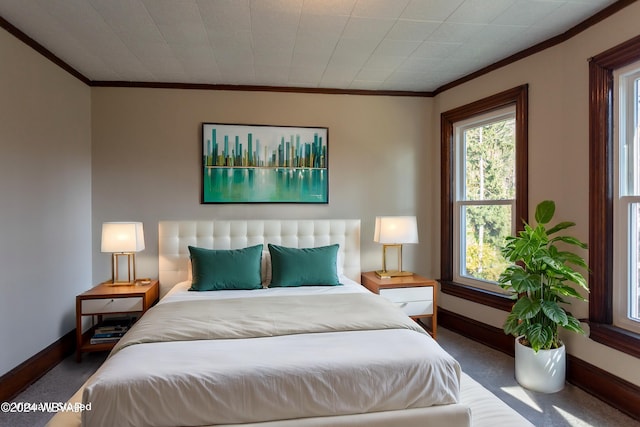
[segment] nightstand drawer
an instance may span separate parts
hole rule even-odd
[[[124,298],[87,299],[81,301],[82,304],[81,309],[82,314],[102,314],[109,313],[130,312],[143,311],[143,297],[127,297]]]
[[[394,303],[398,306],[404,311],[406,315],[410,316],[414,316],[433,315],[433,301],[428,301],[426,300],[424,301],[398,302]]]
[[[386,289],[380,289],[380,295],[383,296],[393,302],[398,303],[405,303],[417,301],[433,301],[433,287],[429,286],[423,287],[394,288]]]

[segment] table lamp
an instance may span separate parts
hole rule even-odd
[[[144,241],[143,224],[140,222],[105,222],[102,226],[102,233],[101,252],[112,252],[112,279],[111,283],[114,285],[129,285],[135,283],[136,278],[135,269],[135,252],[142,251],[145,247]],[[127,265],[127,274],[126,279],[120,277],[119,271],[120,257],[126,257]]]
[[[402,270],[402,245],[407,244],[418,243],[417,221],[415,216],[385,216],[383,217],[376,217],[374,241],[383,244],[382,270],[376,271],[377,277],[386,278],[401,276],[410,276],[414,273]],[[398,254],[398,266],[397,270],[387,270],[386,253],[388,247],[396,247]]]

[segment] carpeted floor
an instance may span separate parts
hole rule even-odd
[[[592,427],[640,426],[640,422],[634,420],[579,389],[569,384],[560,393],[546,394],[528,391],[518,386],[513,376],[513,358],[440,327],[438,333],[438,343],[457,359],[466,373],[536,425],[540,427],[560,427],[565,426]],[[66,359],[17,397],[13,402],[65,402],[102,363],[106,355],[93,353],[83,355],[83,363],[77,364],[73,355]],[[29,427],[44,426],[53,414],[36,412],[26,413],[8,413],[0,412],[0,427]],[[500,420],[496,420],[496,426],[500,426]]]
[[[76,363],[74,354],[68,357],[56,366],[35,383],[15,398],[12,402],[28,403],[61,402],[66,402],[98,368],[106,358],[107,353],[85,353],[83,357],[83,363]],[[45,425],[54,414],[39,412],[23,412],[5,413],[3,410],[0,414],[0,427],[40,427]]]
[[[443,348],[457,359],[466,373],[538,427],[560,427],[567,426],[584,427],[591,426],[595,427],[640,426],[640,422],[636,421],[605,403],[580,389],[568,383],[562,391],[551,394],[529,391],[519,386],[514,377],[514,358],[443,328],[438,328],[438,341]]]

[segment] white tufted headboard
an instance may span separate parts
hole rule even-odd
[[[188,245],[211,249],[237,249],[259,244],[265,244],[265,250],[268,243],[297,248],[315,247],[336,244],[340,245],[338,257],[339,266],[347,277],[360,283],[360,220],[336,220],[223,220],[201,221],[159,221],[159,276],[161,296],[165,295],[175,284],[188,279],[189,261]]]

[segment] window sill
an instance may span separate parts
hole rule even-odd
[[[510,312],[513,305],[514,301],[507,296],[499,293],[481,289],[466,285],[449,281],[440,280],[441,288],[441,292],[464,299],[504,311]]]
[[[628,354],[637,358],[640,358],[640,335],[612,325],[590,322],[590,333],[589,338],[604,345]]]

